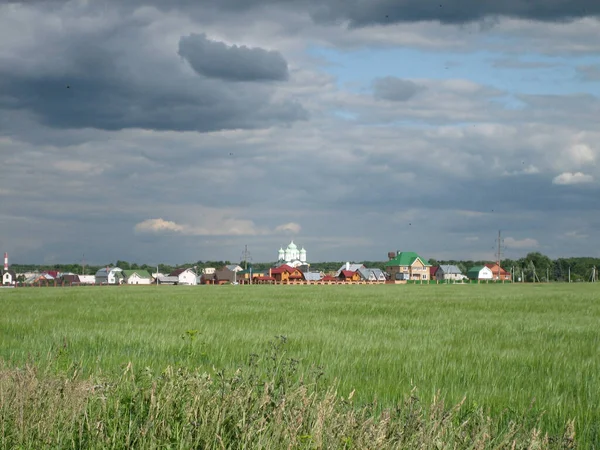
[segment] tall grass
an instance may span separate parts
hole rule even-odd
[[[600,360],[596,357],[600,348],[598,285],[496,286],[281,286],[129,287],[6,290],[0,293],[0,355],[8,367],[22,367],[27,361],[60,378],[69,369],[76,366],[80,377],[119,377],[128,364],[157,373],[169,366],[210,372],[214,366],[231,372],[276,334],[288,337],[288,351],[300,362],[305,378],[319,372],[323,386],[336,386],[339,395],[346,397],[354,390],[354,406],[376,404],[379,411],[403,403],[416,385],[426,406],[439,391],[438,401],[456,405],[465,398],[462,408],[493,417],[496,430],[508,429],[510,423],[523,423],[523,411],[540,422],[527,422],[527,428],[538,427],[551,436],[563,436],[565,425],[573,418],[580,445],[598,449],[600,416],[599,403]]]
[[[438,396],[426,407],[420,402],[415,390],[401,403],[380,410],[375,403],[359,406],[353,404],[353,394],[340,397],[335,384],[320,386],[318,372],[307,378],[297,376],[298,361],[284,355],[282,340],[272,345],[272,350],[261,357],[254,355],[247,364],[230,373],[223,370],[206,372],[185,368],[168,367],[157,375],[148,368],[136,371],[130,363],[120,376],[104,380],[82,378],[78,367],[72,367],[59,377],[40,372],[36,367],[28,365],[21,369],[7,368],[0,369],[0,447],[7,448],[163,448],[242,449],[250,448],[371,449],[401,448],[472,449],[496,448],[525,449],[576,448],[573,422],[566,423],[562,435],[550,436],[539,429],[536,418],[527,413],[520,421],[511,421],[506,425],[487,416],[482,408],[465,408],[463,402],[448,408]]]

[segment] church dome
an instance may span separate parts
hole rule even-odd
[[[306,251],[303,247],[300,251],[300,253],[304,254],[305,252],[306,254]]]
[[[294,244],[293,240],[288,246],[287,248],[290,250],[296,250],[297,248],[298,247]]]

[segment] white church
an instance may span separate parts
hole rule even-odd
[[[282,248],[279,249],[278,256],[278,263],[282,264],[286,264],[292,267],[297,267],[303,265],[307,265],[307,252],[303,247],[299,250],[292,240],[285,250]]]

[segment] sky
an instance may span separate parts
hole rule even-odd
[[[502,231],[504,257],[517,259],[535,250],[550,256],[600,256],[600,166],[600,2],[589,0],[465,1],[396,0],[180,0],[0,1],[0,251],[9,252],[11,263],[71,263],[104,264],[121,260],[148,264],[219,260],[240,261],[246,245],[252,261],[276,261],[278,249],[292,241],[306,248],[309,262],[385,260],[389,251],[415,251],[429,259],[494,259],[498,230]]]

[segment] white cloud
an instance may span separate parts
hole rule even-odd
[[[511,249],[524,249],[535,248],[539,246],[538,240],[532,238],[516,239],[512,237],[506,237],[504,240],[504,244]]]
[[[588,238],[588,235],[586,234],[581,233],[578,231],[574,230],[572,231],[566,232],[565,235],[567,238],[576,239],[583,239]]]
[[[168,232],[174,232],[179,233],[184,231],[185,227],[176,223],[172,221],[167,221],[160,218],[155,219],[149,219],[139,223],[135,225],[134,230],[140,233],[156,233],[158,234]]]
[[[572,185],[577,184],[592,183],[594,180],[593,176],[585,174],[581,172],[572,173],[570,172],[564,172],[553,179],[552,183],[556,185]]]
[[[281,232],[282,233],[287,233],[296,234],[300,232],[301,231],[301,227],[299,224],[292,222],[284,224],[283,224],[276,227],[274,231],[277,233]]]

